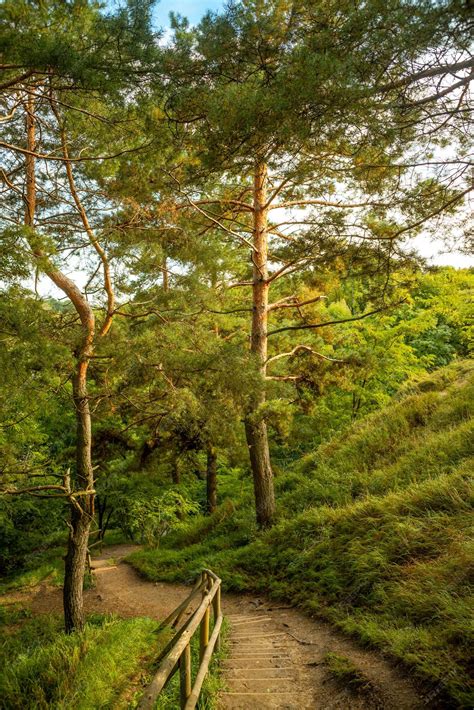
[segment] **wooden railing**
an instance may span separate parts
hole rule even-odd
[[[221,580],[212,571],[204,569],[190,594],[162,623],[163,626],[171,626],[178,629],[176,633],[163,650],[158,660],[160,664],[157,672],[144,694],[139,706],[139,710],[151,710],[164,687],[179,669],[180,675],[180,706],[182,710],[193,710],[197,703],[213,652],[220,648],[220,632],[223,618],[221,608]],[[200,641],[199,650],[200,665],[193,684],[191,662],[191,641],[199,626]],[[178,626],[192,602],[200,595],[201,599],[198,607],[180,628]],[[210,622],[211,606],[213,610],[214,623],[210,636]]]

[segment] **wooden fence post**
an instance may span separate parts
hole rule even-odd
[[[180,698],[179,705],[182,710],[195,710],[204,680],[208,671],[213,652],[219,648],[220,631],[223,619],[221,608],[221,581],[211,570],[203,570],[198,581],[189,595],[162,623],[163,626],[171,625],[177,627],[193,599],[202,592],[202,599],[198,607],[185,623],[180,626],[173,637],[164,648],[160,657],[160,667],[145,692],[139,704],[139,710],[150,710],[154,707],[157,698],[171,677],[179,670],[180,678]],[[200,662],[195,679],[193,680],[191,657],[191,642],[199,627],[200,640]],[[213,613],[213,622],[212,635],[210,628],[211,604]]]
[[[181,710],[185,708],[188,699],[191,693],[192,687],[191,680],[191,655],[190,646],[188,643],[180,659],[180,698]]]
[[[210,607],[208,606],[203,616],[200,627],[200,663],[204,656],[207,647],[209,642],[209,631],[210,611]]]
[[[212,603],[213,604],[214,624],[216,624],[217,620],[221,614],[221,589],[220,585],[219,585]],[[219,634],[216,643],[215,647],[216,651],[220,651],[220,632]]]

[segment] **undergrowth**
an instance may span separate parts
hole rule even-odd
[[[24,559],[21,568],[11,573],[0,582],[0,594],[3,594],[11,590],[26,587],[33,587],[47,579],[50,584],[57,585],[61,585],[63,580],[65,545],[59,547],[55,540],[51,544],[33,552]]]
[[[64,556],[66,551],[67,537],[64,532],[56,532],[43,538],[42,545],[24,556],[18,569],[10,571],[0,582],[0,595],[15,589],[34,587],[43,581],[47,580],[49,585],[62,586],[64,577]],[[110,529],[106,534],[104,543],[108,545],[121,544],[131,542],[124,537],[123,531],[116,529]],[[90,588],[94,585],[90,575],[86,573],[84,583],[84,588]],[[102,545],[91,545],[92,556],[99,555],[102,549]]]

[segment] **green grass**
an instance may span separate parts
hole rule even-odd
[[[58,586],[63,585],[64,571],[64,556],[66,551],[67,535],[63,532],[56,532],[44,540],[42,546],[26,555],[21,563],[21,567],[3,578],[0,584],[0,595],[13,590],[28,587],[33,587],[45,580],[50,584]],[[106,533],[105,545],[130,543],[121,531],[112,529]],[[90,588],[93,584],[91,577],[86,574],[85,583],[85,588]],[[98,555],[101,551],[99,545],[92,547],[92,555]],[[95,537],[90,537],[92,543]],[[112,559],[108,564],[113,564]]]
[[[149,579],[190,580],[203,565],[219,573],[228,589],[251,590],[288,600],[314,614],[327,618],[346,632],[404,662],[437,688],[437,694],[458,707],[471,707],[474,701],[469,684],[468,665],[473,644],[470,636],[473,574],[472,509],[474,363],[462,362],[450,366],[407,388],[390,406],[353,426],[350,430],[299,461],[277,479],[279,507],[277,525],[265,533],[257,534],[247,500],[223,505],[211,518],[197,518],[164,540],[162,549],[136,552],[130,558],[133,565]]]
[[[29,555],[26,559],[21,569],[4,578],[0,584],[0,594],[4,594],[12,590],[27,587],[34,587],[47,578],[50,584],[61,585],[63,581],[64,564],[63,557],[65,553],[65,547],[52,546],[35,552]]]
[[[344,656],[334,653],[325,653],[324,662],[331,676],[339,683],[353,692],[376,695],[376,690],[373,684],[357,666],[355,666],[351,660]]]
[[[123,708],[131,706],[130,685],[138,682],[165,642],[168,632],[158,630],[157,622],[144,618],[121,620],[111,617],[91,617],[83,632],[66,635],[61,630],[62,620],[55,616],[42,616],[25,620],[23,615],[19,620],[17,608],[3,613],[2,643],[0,650],[0,708],[7,710],[30,708],[45,708],[87,710],[99,708]]]

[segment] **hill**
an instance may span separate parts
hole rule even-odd
[[[472,600],[472,542],[469,537],[472,509],[474,363],[465,361],[450,365],[407,387],[390,405],[360,422],[277,477],[280,504],[278,525],[261,534],[250,527],[249,499],[245,494],[237,505],[225,501],[213,516],[195,518],[165,539],[161,548],[134,553],[130,562],[150,579],[187,579],[204,564],[220,574],[229,588],[262,592],[287,600],[330,621],[410,666],[422,678],[432,684],[430,704],[440,701],[455,707],[472,707],[468,676],[470,607]]]

